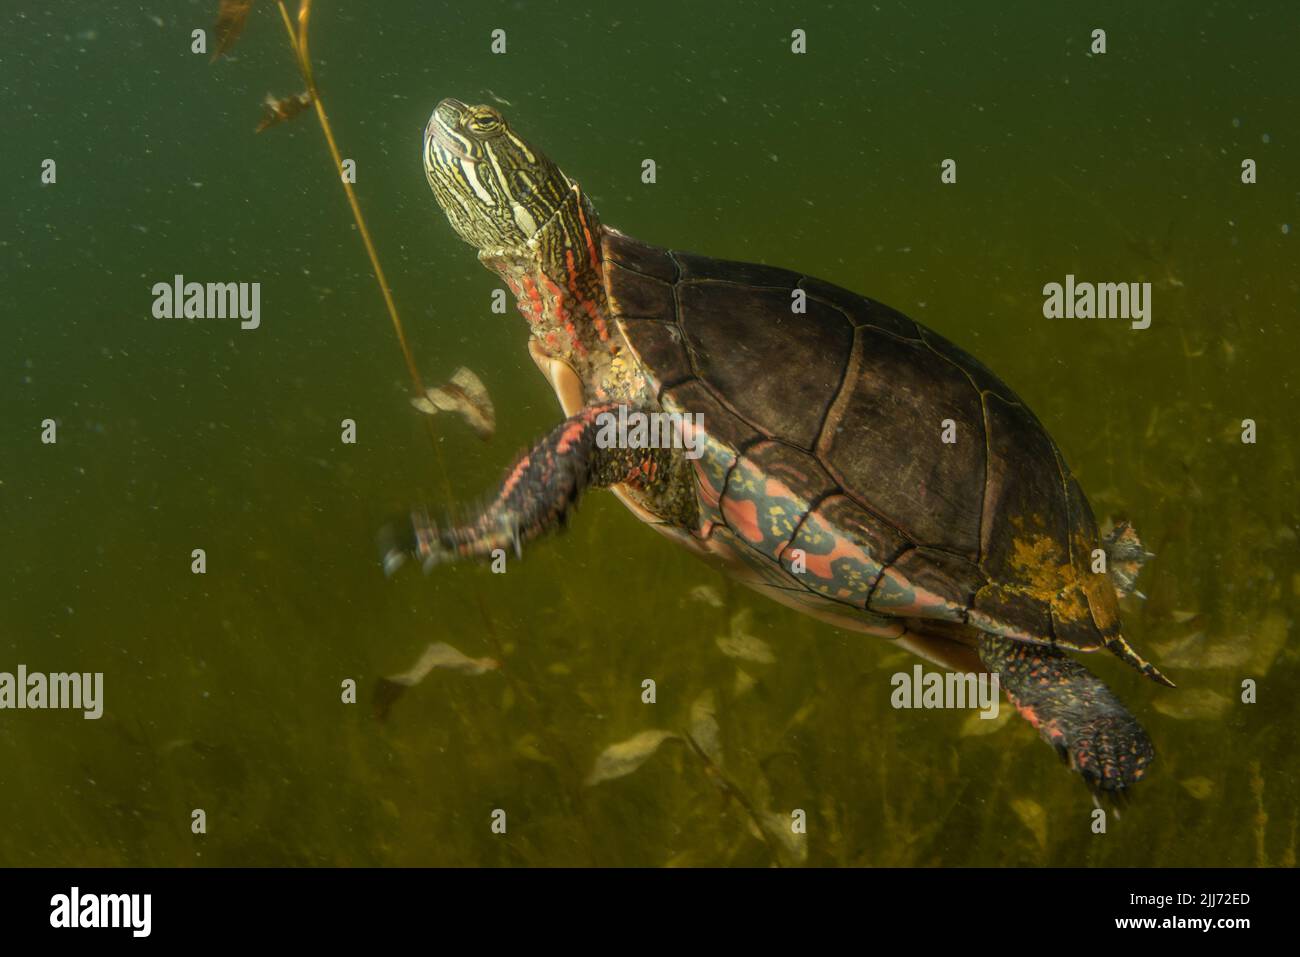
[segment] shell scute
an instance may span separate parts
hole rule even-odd
[[[675,317],[675,305],[672,285],[612,263],[606,263],[606,274],[608,282],[607,297],[612,315],[617,318],[637,318],[671,323]]]
[[[832,475],[874,512],[888,517],[912,540],[974,558],[979,554],[980,511],[983,494],[985,448],[980,398],[962,373],[948,364],[936,362],[924,343],[901,340],[870,328],[857,329],[857,377],[846,386],[846,399],[837,405],[818,448]],[[946,420],[956,426],[956,442],[943,442]]]
[[[869,513],[847,495],[840,492],[824,498],[811,509],[783,556],[783,564],[794,574],[792,565],[798,557],[804,569],[800,576],[805,585],[827,597],[865,610],[870,596],[886,565],[910,544],[891,526]]]
[[[913,617],[961,622],[965,620],[974,595],[985,581],[977,566],[968,560],[936,549],[921,546],[908,549],[885,569],[868,602],[868,609],[900,617]]]
[[[618,325],[654,391],[658,392],[662,383],[661,376],[679,377],[688,373],[691,366],[680,332],[675,325],[650,319],[633,319],[623,318],[618,320]]]
[[[838,286],[809,277],[803,277],[799,284],[811,297],[831,305],[840,311],[853,327],[867,326],[903,339],[920,340],[921,333],[916,323],[901,313],[881,303],[852,293]]]
[[[652,246],[626,236],[606,227],[602,237],[602,256],[605,264],[613,263],[623,268],[669,284],[675,283],[678,277],[678,268],[668,250]],[[616,285],[618,280],[610,280],[607,276],[606,285]]]
[[[826,412],[838,390],[853,332],[836,310],[812,303],[807,314],[792,314],[790,295],[781,289],[684,280],[677,287],[680,324],[697,361],[699,375],[743,417],[767,433],[803,449],[812,449]]]
[[[683,282],[710,280],[739,286],[772,287],[782,290],[793,289],[803,277],[799,274],[786,269],[758,264],[723,260],[673,250],[670,255],[679,268],[679,280]],[[787,291],[786,307],[788,312],[789,295]]]

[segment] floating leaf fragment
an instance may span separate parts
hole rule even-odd
[[[763,830],[772,838],[777,841],[783,850],[799,863],[805,863],[807,856],[807,834],[803,832],[796,832],[793,827],[793,815],[774,811],[761,813],[761,823]]]
[[[471,658],[447,643],[438,642],[429,645],[415,666],[405,674],[393,676],[388,679],[410,686],[420,682],[434,669],[448,670],[473,675],[478,675],[500,668],[500,663],[491,657]]]
[[[1180,784],[1190,795],[1199,800],[1204,800],[1210,797],[1214,791],[1214,783],[1208,778],[1201,776],[1184,779]]]
[[[1253,651],[1249,664],[1256,678],[1267,674],[1278,655],[1287,642],[1290,629],[1290,620],[1280,611],[1270,611],[1254,631],[1252,646]]]
[[[664,741],[679,738],[677,734],[668,730],[653,729],[641,732],[631,738],[607,747],[597,758],[592,770],[584,781],[585,785],[590,786],[627,775],[635,771],[650,757],[655,753]]]
[[[494,407],[487,390],[479,377],[467,367],[459,367],[446,384],[426,390],[425,396],[412,398],[410,403],[418,410],[429,415],[435,415],[441,412],[455,412],[464,419],[481,439],[490,439],[494,433],[496,424]]]
[[[1174,669],[1197,670],[1240,667],[1251,657],[1251,651],[1248,641],[1238,638],[1223,640],[1209,639],[1204,631],[1196,631],[1186,636],[1154,647],[1161,665]]]
[[[1181,689],[1157,697],[1154,704],[1156,710],[1170,717],[1180,720],[1217,718],[1225,712],[1231,703],[1230,699],[1214,691],[1206,689]]]
[[[1047,818],[1044,808],[1036,801],[1026,798],[1022,798],[1011,801],[1012,809],[1024,826],[1030,831],[1041,851],[1046,851],[1047,845]]]
[[[706,691],[697,698],[691,706],[690,717],[690,737],[703,754],[716,766],[720,768],[723,763],[720,727],[716,719],[715,698],[713,691]]]
[[[716,642],[720,650],[729,657],[761,664],[772,664],[776,659],[770,648],[765,642],[749,633],[752,617],[751,609],[745,608],[733,615],[730,622],[730,635],[717,637]]]
[[[718,591],[714,587],[707,585],[698,585],[688,591],[688,599],[706,604],[714,608],[722,608],[724,603]]]
[[[979,710],[973,711],[963,722],[959,733],[960,737],[982,736],[993,733],[1007,724],[1014,710],[1004,701],[1000,701],[997,714],[991,718],[984,718]]]
[[[311,93],[304,92],[280,99],[268,94],[264,102],[264,115],[257,127],[255,132],[259,133],[270,127],[278,125],[291,119],[300,113],[310,105],[312,101]]]
[[[786,731],[802,726],[817,709],[822,699],[814,695],[807,701],[791,716],[786,725]]]
[[[213,32],[216,37],[216,45],[209,62],[214,62],[229,51],[243,31],[255,0],[221,0],[216,21],[213,27]]]
[[[374,711],[379,720],[385,720],[393,705],[407,689],[421,682],[436,668],[471,675],[480,675],[500,667],[500,663],[492,658],[471,658],[449,644],[438,642],[429,645],[414,666],[406,672],[378,679],[375,692]]]
[[[541,750],[539,744],[539,738],[536,734],[528,733],[516,741],[513,748],[515,754],[528,760],[543,764],[554,765],[556,762]]]

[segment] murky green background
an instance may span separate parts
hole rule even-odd
[[[1178,680],[1177,692],[1155,687],[1107,656],[1089,658],[1152,733],[1159,760],[1121,820],[1092,835],[1088,792],[1019,719],[971,736],[966,713],[893,711],[888,678],[913,661],[877,640],[838,632],[749,594],[643,528],[606,493],[592,494],[566,536],[535,545],[501,577],[473,565],[384,579],[372,540],[393,511],[447,497],[425,424],[410,407],[403,361],[312,115],[255,137],[262,97],[301,89],[274,5],[260,1],[232,59],[213,65],[189,52],[191,29],[210,26],[217,3],[16,3],[0,14],[3,233],[0,237],[0,669],[104,671],[107,714],[0,711],[0,864],[663,865],[1295,864],[1297,511],[1295,422],[1300,163],[1294,3],[1096,3],[1089,14],[1038,2],[798,5],[679,2],[564,5],[318,2],[311,41],[321,86],[425,377],[438,382],[463,363],[479,372],[495,397],[501,427],[489,445],[455,422],[438,423],[439,449],[457,501],[473,503],[560,413],[526,354],[523,321],[489,314],[493,279],[441,219],[420,170],[420,131],[439,97],[509,100],[508,117],[586,187],[606,221],[650,242],[802,269],[892,304],[955,340],[1000,373],[1048,425],[1101,515],[1130,516],[1158,556],[1141,580],[1150,600],[1126,606],[1127,635]],[[682,730],[705,692],[714,698],[730,798],[687,746],[670,740],[632,776],[584,787],[601,749],[649,729]],[[179,273],[198,281],[261,281],[263,327],[150,319],[151,285]],[[1042,319],[1042,286],[1070,272],[1084,280],[1154,282],[1153,325]],[[434,640],[504,663],[484,676],[437,672],[398,702],[385,724],[371,716],[376,679],[407,669]],[[776,662],[736,663],[714,642],[745,609]],[[788,847],[754,821],[805,809],[809,836]],[[1110,53],[1087,55],[1092,28],[1107,28]],[[958,185],[941,186],[937,164],[956,158]],[[491,29],[507,30],[508,55],[488,54]],[[45,417],[60,423],[56,447],[37,441]],[[58,185],[39,185],[43,158],[57,159]],[[808,55],[788,52],[794,27],[808,30]],[[340,444],[341,419],[357,420],[358,445]],[[1259,162],[1258,185],[1238,181],[1245,157]],[[1244,678],[1258,681],[1258,705],[1238,702]],[[206,809],[208,834],[190,834],[191,809]],[[1257,420],[1258,444],[1239,442],[1241,419]],[[189,573],[194,547],[207,549],[207,575]],[[339,703],[345,678],[359,682],[359,704]],[[658,704],[640,703],[643,679],[658,681]],[[658,184],[639,182],[645,157],[657,160]],[[507,810],[508,834],[489,831],[494,808]],[[701,584],[717,592],[723,608],[689,596]]]

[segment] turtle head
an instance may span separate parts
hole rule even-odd
[[[519,136],[511,128],[498,110],[486,105],[469,106],[452,98],[439,102],[425,129],[422,157],[427,178],[436,199],[455,231],[467,242],[487,254],[524,253],[528,243],[555,214],[571,192],[572,183],[558,167]]]

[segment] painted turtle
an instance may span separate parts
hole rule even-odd
[[[512,466],[491,504],[471,520],[439,526],[420,510],[384,555],[387,568],[412,555],[426,565],[514,548],[559,526],[587,487],[609,487],[638,517],[772,598],[849,629],[880,635],[944,667],[964,672],[995,671],[1013,703],[1097,793],[1118,796],[1143,776],[1155,752],[1144,730],[1101,681],[1058,649],[1108,649],[1149,677],[1170,684],[1124,640],[1117,603],[1145,554],[1128,528],[1103,544],[1089,505],[1056,445],[1024,403],[986,367],[941,336],[887,306],[802,274],[766,266],[722,261],[648,245],[602,225],[581,188],[508,125],[497,109],[447,99],[438,104],[425,130],[423,159],[429,185],[452,226],[511,290],[530,329],[529,353],[555,390],[567,419]],[[655,412],[680,427],[675,442],[648,443],[610,425],[649,421]],[[1112,559],[1108,575],[1099,548]]]

